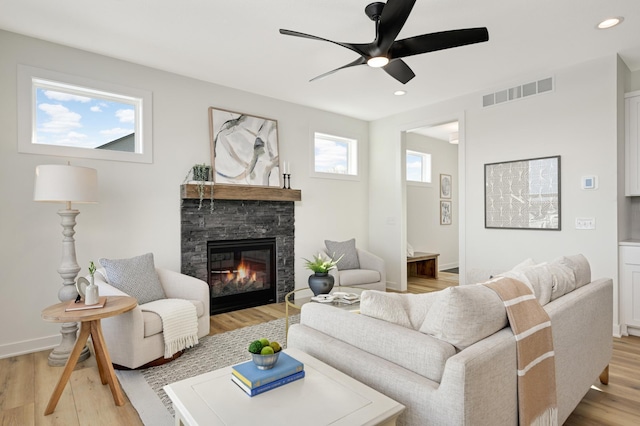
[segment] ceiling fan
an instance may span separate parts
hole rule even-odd
[[[361,56],[355,60],[343,66],[315,77],[311,81],[318,80],[345,68],[367,64],[372,67],[381,68],[398,81],[405,84],[416,76],[409,67],[401,58],[451,48],[488,41],[489,37],[487,28],[483,27],[454,30],[425,34],[400,40],[395,40],[403,27],[414,5],[416,0],[389,0],[385,3],[379,2],[374,2],[365,7],[365,14],[376,23],[376,37],[371,43],[363,44],[357,44],[338,42],[295,31],[280,29],[280,34],[330,42],[346,48]]]

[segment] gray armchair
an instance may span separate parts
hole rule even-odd
[[[330,270],[330,274],[335,278],[334,286],[346,286],[370,289],[382,291],[386,291],[386,273],[385,264],[383,259],[363,249],[356,249],[360,265],[360,269],[352,269],[340,270],[336,268]]]

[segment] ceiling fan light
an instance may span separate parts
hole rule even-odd
[[[598,23],[597,28],[600,29],[608,29],[618,25],[624,21],[624,17],[611,17],[613,18],[608,18]]]
[[[383,67],[389,63],[389,59],[387,57],[381,56],[379,57],[373,57],[367,60],[367,64],[371,67],[378,68]]]

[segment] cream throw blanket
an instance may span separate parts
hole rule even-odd
[[[517,280],[509,278],[499,278],[483,284],[496,292],[504,303],[510,325],[516,339],[518,387],[519,426],[538,425],[557,425],[557,409],[555,371],[555,359],[550,318],[527,285]]]
[[[170,358],[177,352],[184,349],[198,344],[198,324],[196,307],[189,301],[182,299],[161,299],[141,305],[140,306],[141,310],[153,312],[159,315],[162,321],[165,346],[164,358]]]

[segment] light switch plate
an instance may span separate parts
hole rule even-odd
[[[575,229],[584,230],[591,230],[595,229],[595,218],[587,218],[581,217],[583,218],[576,218],[575,221]]]

